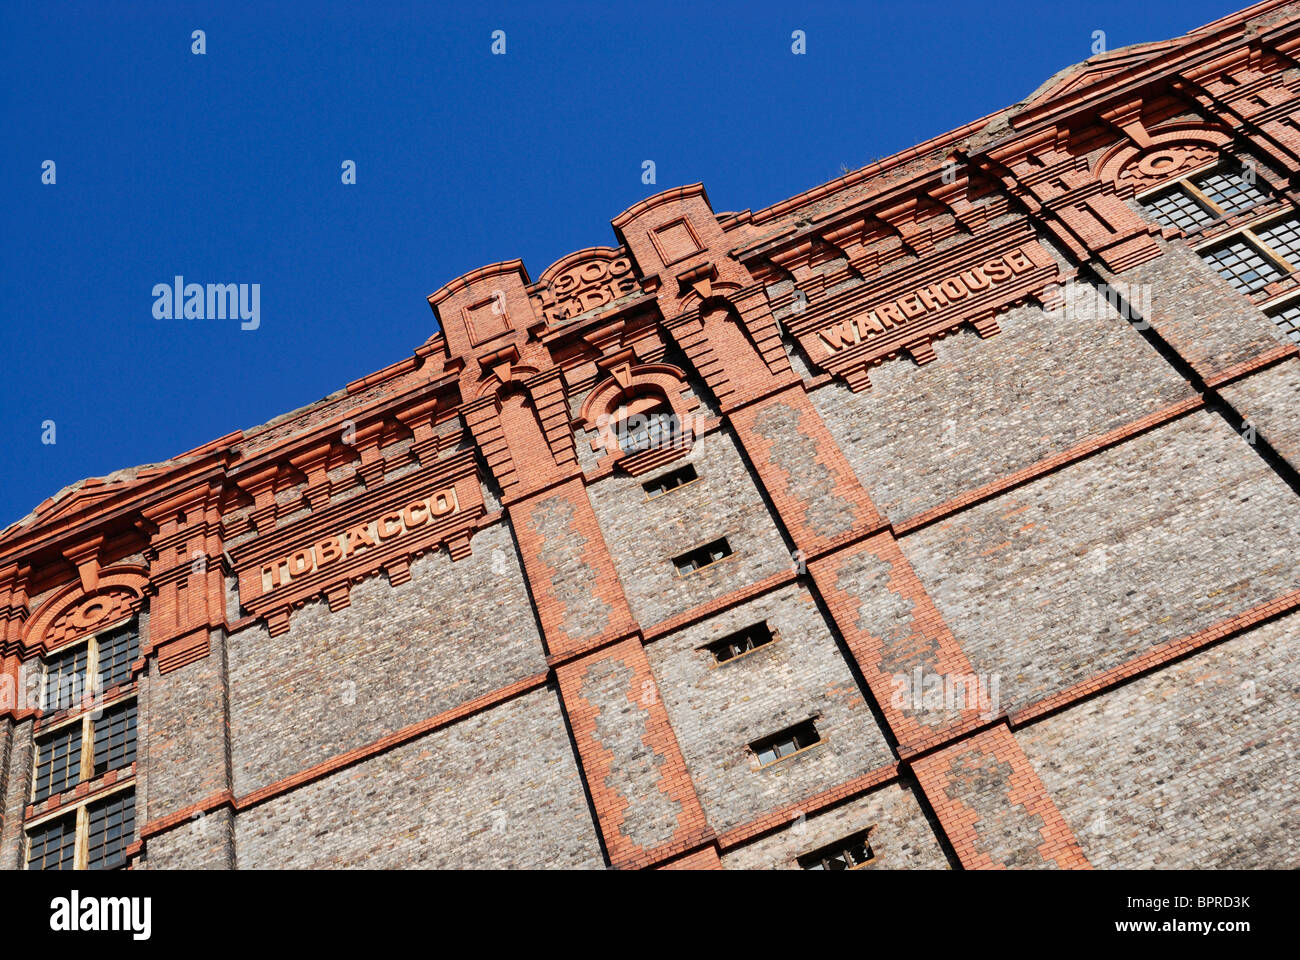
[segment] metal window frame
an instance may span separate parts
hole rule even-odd
[[[842,856],[846,861],[852,859],[847,855],[851,847],[860,843],[865,846],[869,856],[860,863],[853,864],[847,869],[854,870],[866,867],[876,862],[877,857],[871,845],[872,836],[877,828],[878,824],[872,824],[845,837],[796,857],[796,863],[803,869],[813,869],[804,863],[815,859],[821,864],[821,869],[828,870],[827,864],[832,856]]]
[[[75,804],[52,811],[23,825],[22,859],[23,869],[30,871],[32,835],[33,830],[51,821],[71,816],[75,817],[75,828],[73,870],[89,870],[89,814],[88,807],[128,790],[134,791],[137,781],[133,778],[125,782],[77,800]]]

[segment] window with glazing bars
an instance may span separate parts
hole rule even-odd
[[[1190,232],[1215,220],[1217,215],[1180,186],[1176,185],[1162,193],[1148,198],[1144,203],[1159,222],[1186,232]]]
[[[710,652],[717,663],[724,663],[774,641],[774,637],[767,623],[761,622],[750,626],[715,641],[706,647]]]
[[[55,712],[71,708],[80,703],[90,693],[87,689],[87,672],[89,660],[89,645],[84,643],[46,660],[46,683],[42,706],[48,711]]]
[[[29,845],[27,863],[28,869],[39,870],[69,870],[74,868],[78,813],[74,813],[47,821],[28,832]]]
[[[83,738],[83,724],[76,721],[36,740],[37,760],[35,779],[34,802],[39,803],[51,796],[75,786],[80,780]]]
[[[139,657],[139,633],[137,621],[133,621],[122,627],[97,637],[93,641],[97,646],[98,674],[102,690],[130,681],[131,676],[131,666]]]
[[[804,870],[847,870],[857,868],[873,861],[874,855],[869,842],[872,828],[868,828],[811,853],[797,858],[798,865]]]
[[[1300,299],[1271,309],[1268,314],[1288,338],[1294,342],[1300,345]]]
[[[1183,179],[1143,199],[1142,203],[1156,220],[1164,225],[1187,232],[1191,232],[1226,216],[1249,208],[1270,198],[1268,192],[1260,186],[1254,173],[1234,165],[1225,165]]]
[[[1225,214],[1234,213],[1269,199],[1268,193],[1259,186],[1255,175],[1239,168],[1228,166],[1190,177],[1187,182],[1197,189]]]
[[[1283,278],[1285,274],[1281,268],[1246,236],[1242,235],[1203,253],[1204,258],[1239,292],[1247,294],[1263,289],[1267,285]]]
[[[1300,219],[1292,216],[1278,220],[1273,220],[1264,225],[1254,227],[1250,232],[1261,241],[1270,252],[1278,256],[1290,265],[1295,266],[1300,257]]]
[[[751,743],[750,748],[757,756],[760,767],[774,763],[819,742],[821,738],[812,718],[777,733]]]
[[[673,559],[679,575],[684,575],[719,561],[733,553],[725,538],[712,542],[696,548]]]
[[[137,620],[118,628],[90,637],[65,650],[46,658],[44,709],[52,713],[76,707],[95,692],[87,687],[87,678],[92,669],[100,692],[130,681],[132,664],[139,658],[139,634]]]
[[[102,717],[93,723],[94,747],[94,759],[93,770],[94,776],[99,776],[110,770],[128,766],[136,760],[137,720],[137,703],[134,699],[104,711]]]
[[[88,804],[86,814],[87,825],[86,829],[87,869],[110,869],[120,866],[124,861],[125,850],[133,840],[135,817],[135,799],[133,790],[127,790],[99,802]]]

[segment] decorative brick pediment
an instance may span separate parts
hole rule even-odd
[[[46,600],[27,622],[23,636],[22,646],[25,652],[43,654],[135,615],[143,605],[148,578],[146,569],[138,566],[123,565],[100,569],[94,588],[88,589],[79,580],[71,583]]]

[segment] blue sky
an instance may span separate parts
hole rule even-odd
[[[1022,99],[1057,70],[1090,56],[1094,30],[1105,30],[1108,48],[1174,36],[1238,9],[1235,2],[944,3],[542,4],[193,4],[189,3],[5,4],[0,20],[4,144],[0,209],[4,216],[3,334],[7,362],[0,397],[0,528],[69,483],[135,464],[161,461],[238,428],[255,426],[406,356],[437,329],[425,297],[451,278],[489,262],[522,257],[532,277],[572,249],[614,242],[609,220],[645,195],[702,180],[717,211],[760,208]],[[190,283],[260,283],[260,327],[241,331],[239,320],[155,319],[153,287],[180,274]],[[807,54],[791,54],[791,32],[805,30]],[[506,55],[489,52],[496,29],[506,31]],[[341,183],[343,161],[356,162],[356,185]],[[657,184],[642,184],[642,162],[656,163]],[[206,54],[190,52],[195,29],[206,32]],[[55,184],[41,184],[46,160],[55,161]],[[41,443],[46,420],[55,422],[55,444]]]

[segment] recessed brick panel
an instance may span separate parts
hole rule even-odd
[[[695,786],[713,829],[721,832],[756,819],[773,809],[796,802],[893,761],[892,753],[813,598],[805,587],[793,584],[656,641],[645,648]],[[812,717],[825,743],[760,770],[748,743]],[[762,621],[780,638],[720,665],[703,645]]]
[[[498,523],[475,536],[472,555],[453,563],[444,552],[427,554],[410,565],[410,579],[394,588],[384,574],[368,578],[352,588],[350,606],[335,613],[322,601],[295,612],[289,633],[270,638],[263,627],[252,627],[230,638],[231,718],[235,793],[245,794],[545,669],[543,649],[508,529]]]
[[[601,868],[603,862],[554,690],[542,689],[381,754],[365,762],[237,814],[236,832],[240,868],[543,868]]]
[[[891,361],[872,370],[872,388],[858,395],[835,383],[813,391],[812,401],[878,508],[896,523],[1193,395],[1193,391],[1116,311],[1078,287],[1075,291],[1069,307],[1047,312],[1036,306],[1021,306],[998,316],[1002,332],[986,341],[967,330],[935,343],[936,360],[920,368],[906,359]]]
[[[1019,730],[1015,735],[1093,864],[1099,868],[1147,869],[1292,868],[1300,867],[1300,850],[1292,841],[1300,830],[1300,810],[1294,801],[1294,764],[1300,748],[1295,732],[1300,725],[1300,687],[1294,667],[1300,655],[1300,614],[1267,624]]]
[[[1239,416],[1232,424],[1246,436],[1250,427],[1295,469],[1300,472],[1300,358],[1294,358],[1222,387],[1220,392]]]
[[[1292,491],[1221,418],[1200,411],[902,538],[902,548],[976,671],[999,675],[1001,710],[1008,711],[1038,700],[1169,640],[1190,634],[1296,589],[1300,520]]]

